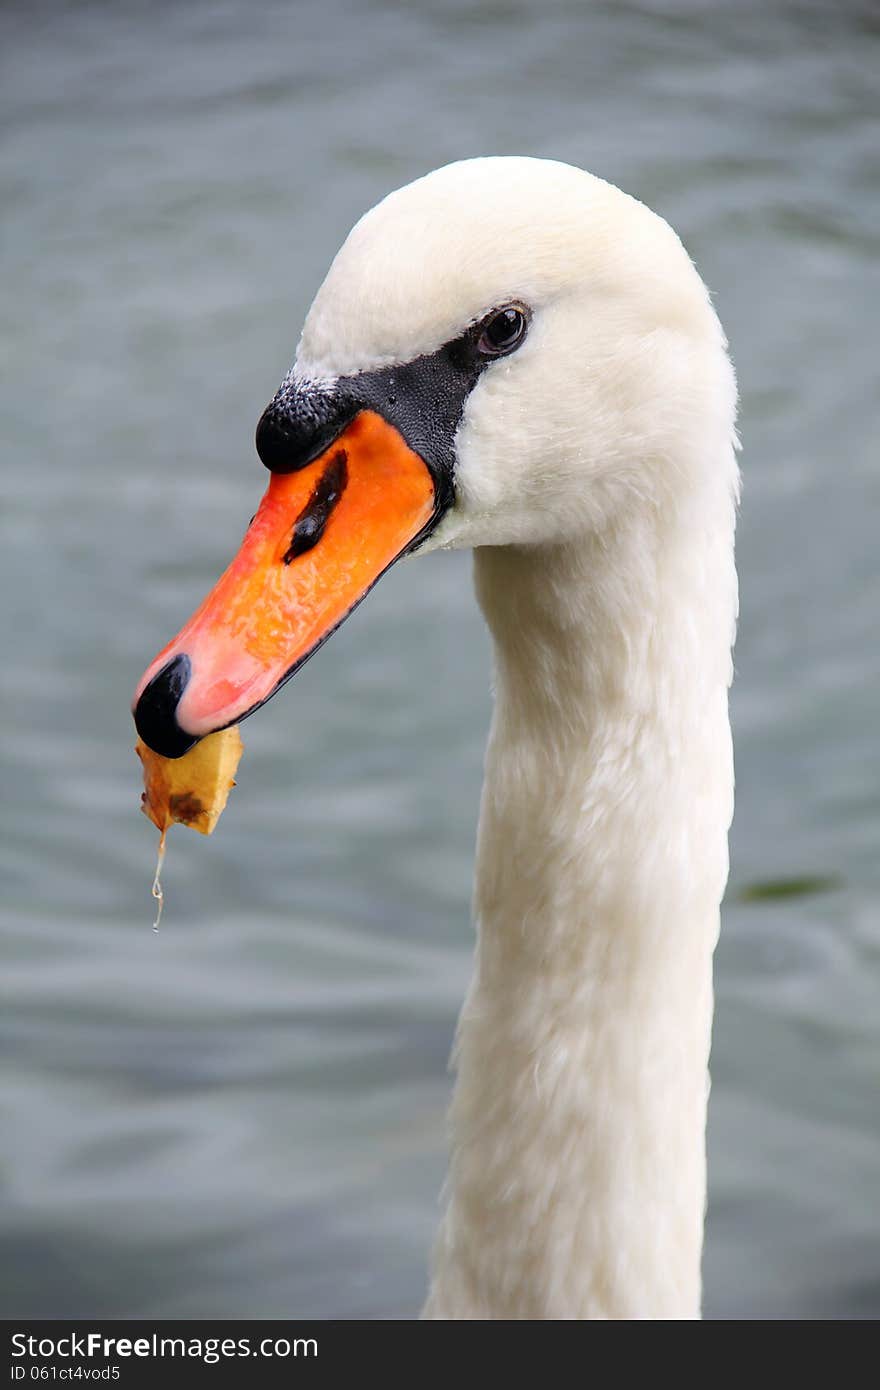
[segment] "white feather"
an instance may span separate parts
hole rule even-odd
[[[642,204],[580,170],[549,161],[500,157],[450,165],[392,194],[358,222],[333,263],[305,324],[295,371],[320,380],[431,352],[496,304],[524,300],[535,315],[522,349],[487,370],[468,400],[457,438],[456,504],[426,546],[475,546],[476,589],[495,642],[496,696],[480,822],[475,897],[478,940],[474,977],[458,1028],[449,1184],[425,1316],[440,1318],[691,1318],[699,1316],[713,951],[726,876],[734,777],[727,705],[737,601],[733,546],[738,477],[734,454],[735,385],[723,335],[705,287],[672,229]]]

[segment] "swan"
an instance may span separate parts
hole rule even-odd
[[[390,194],[354,225],[308,311],[293,367],[259,422],[256,447],[272,476],[237,558],[195,615],[147,669],[135,695],[135,718],[143,740],[169,757],[258,708],[323,643],[397,557],[442,548],[473,547],[476,596],[493,637],[495,694],[479,823],[474,896],[477,939],[473,977],[457,1028],[448,1180],[423,1317],[438,1319],[688,1319],[700,1317],[713,956],[726,877],[734,779],[728,700],[738,599],[733,543],[738,495],[735,381],[724,334],[702,280],[670,225],[633,198],[589,173],[555,161],[498,156],[452,163]]]

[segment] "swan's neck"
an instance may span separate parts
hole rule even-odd
[[[686,1318],[699,1316],[713,954],[725,881],[733,782],[727,699],[736,600],[732,500],[728,489],[662,521],[647,513],[597,540],[552,548],[487,549],[476,552],[476,588],[495,642],[497,688],[480,823],[475,903],[479,937],[474,980],[459,1024],[448,1203],[437,1246],[427,1316],[482,1318]]]

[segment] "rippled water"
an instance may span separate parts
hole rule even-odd
[[[743,609],[734,710],[739,775],[731,887],[719,955],[705,1303],[711,1317],[863,1316],[880,1314],[880,867],[877,410],[878,192],[877,7],[867,3],[377,3],[35,3],[3,6],[0,180],[4,230],[3,688],[3,1224],[6,1315],[411,1316],[418,1309],[443,1162],[444,1069],[471,948],[468,902],[482,748],[489,710],[486,643],[472,602],[467,557],[433,557],[397,570],[290,689],[249,726],[240,785],[217,837],[172,836],[163,933],[150,932],[153,831],[140,815],[127,700],[137,676],[226,562],[263,486],[252,427],[289,361],[309,299],[352,220],[389,188],[454,157],[489,151],[547,154],[587,166],[649,201],[679,228],[715,294],[741,376],[746,489],[739,544]]]

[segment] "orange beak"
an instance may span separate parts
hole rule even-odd
[[[235,559],[187,624],[147,668],[135,693],[135,720],[144,743],[165,756],[180,756],[202,736],[239,721],[267,700],[341,624],[393,562],[404,553],[429,525],[435,510],[435,484],[427,465],[392,426],[373,411],[361,410],[324,453],[296,473],[274,474]]]

